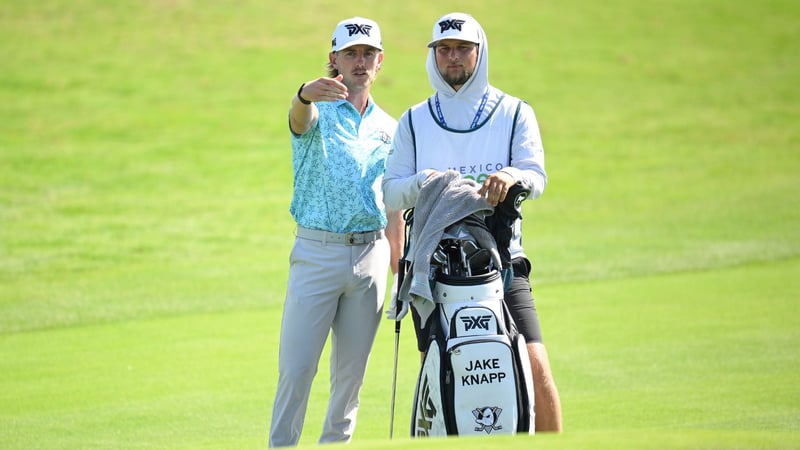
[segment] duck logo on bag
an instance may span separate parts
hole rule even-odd
[[[497,424],[500,415],[502,411],[502,408],[496,407],[481,407],[473,410],[472,412],[475,417],[475,421],[478,426],[475,427],[475,431],[485,431],[488,435],[493,431],[502,429],[502,426]]]

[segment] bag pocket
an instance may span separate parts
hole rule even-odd
[[[518,415],[517,378],[515,367],[515,358],[507,336],[490,336],[451,338],[448,342],[448,348],[446,353],[447,375],[445,379],[445,407],[451,410],[446,416],[450,419],[448,428],[453,427],[451,434],[467,435],[514,434],[517,430]]]

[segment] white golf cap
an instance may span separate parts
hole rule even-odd
[[[360,17],[354,17],[352,18],[343,20],[337,24],[333,34],[332,43],[332,51],[339,51],[354,45],[362,44],[371,46],[383,51],[380,28],[376,22],[372,20]]]
[[[454,12],[446,15],[437,20],[433,27],[432,40],[427,47],[434,47],[439,40],[450,39],[461,40],[477,44],[481,44],[479,28],[478,22],[470,15],[465,13]]]

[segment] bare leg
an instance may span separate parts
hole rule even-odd
[[[546,348],[543,343],[528,343],[527,345],[533,377],[535,405],[535,432],[562,432],[562,420],[560,399],[556,385],[552,375]]]

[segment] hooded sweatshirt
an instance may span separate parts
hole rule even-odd
[[[488,78],[488,41],[482,28],[478,25],[480,39],[477,65],[469,80],[457,91],[444,80],[437,67],[434,48],[429,48],[426,63],[429,81],[435,93],[425,100],[413,106],[401,116],[387,161],[383,184],[384,198],[387,207],[398,210],[414,207],[422,184],[433,171],[456,170],[462,177],[474,179],[480,186],[488,175],[500,170],[509,174],[525,188],[530,190],[529,200],[537,198],[542,194],[547,183],[542,142],[534,111],[528,104],[490,85]],[[510,245],[511,258],[525,256],[521,243],[521,222],[517,219]],[[444,125],[439,118],[439,111],[444,119]]]

